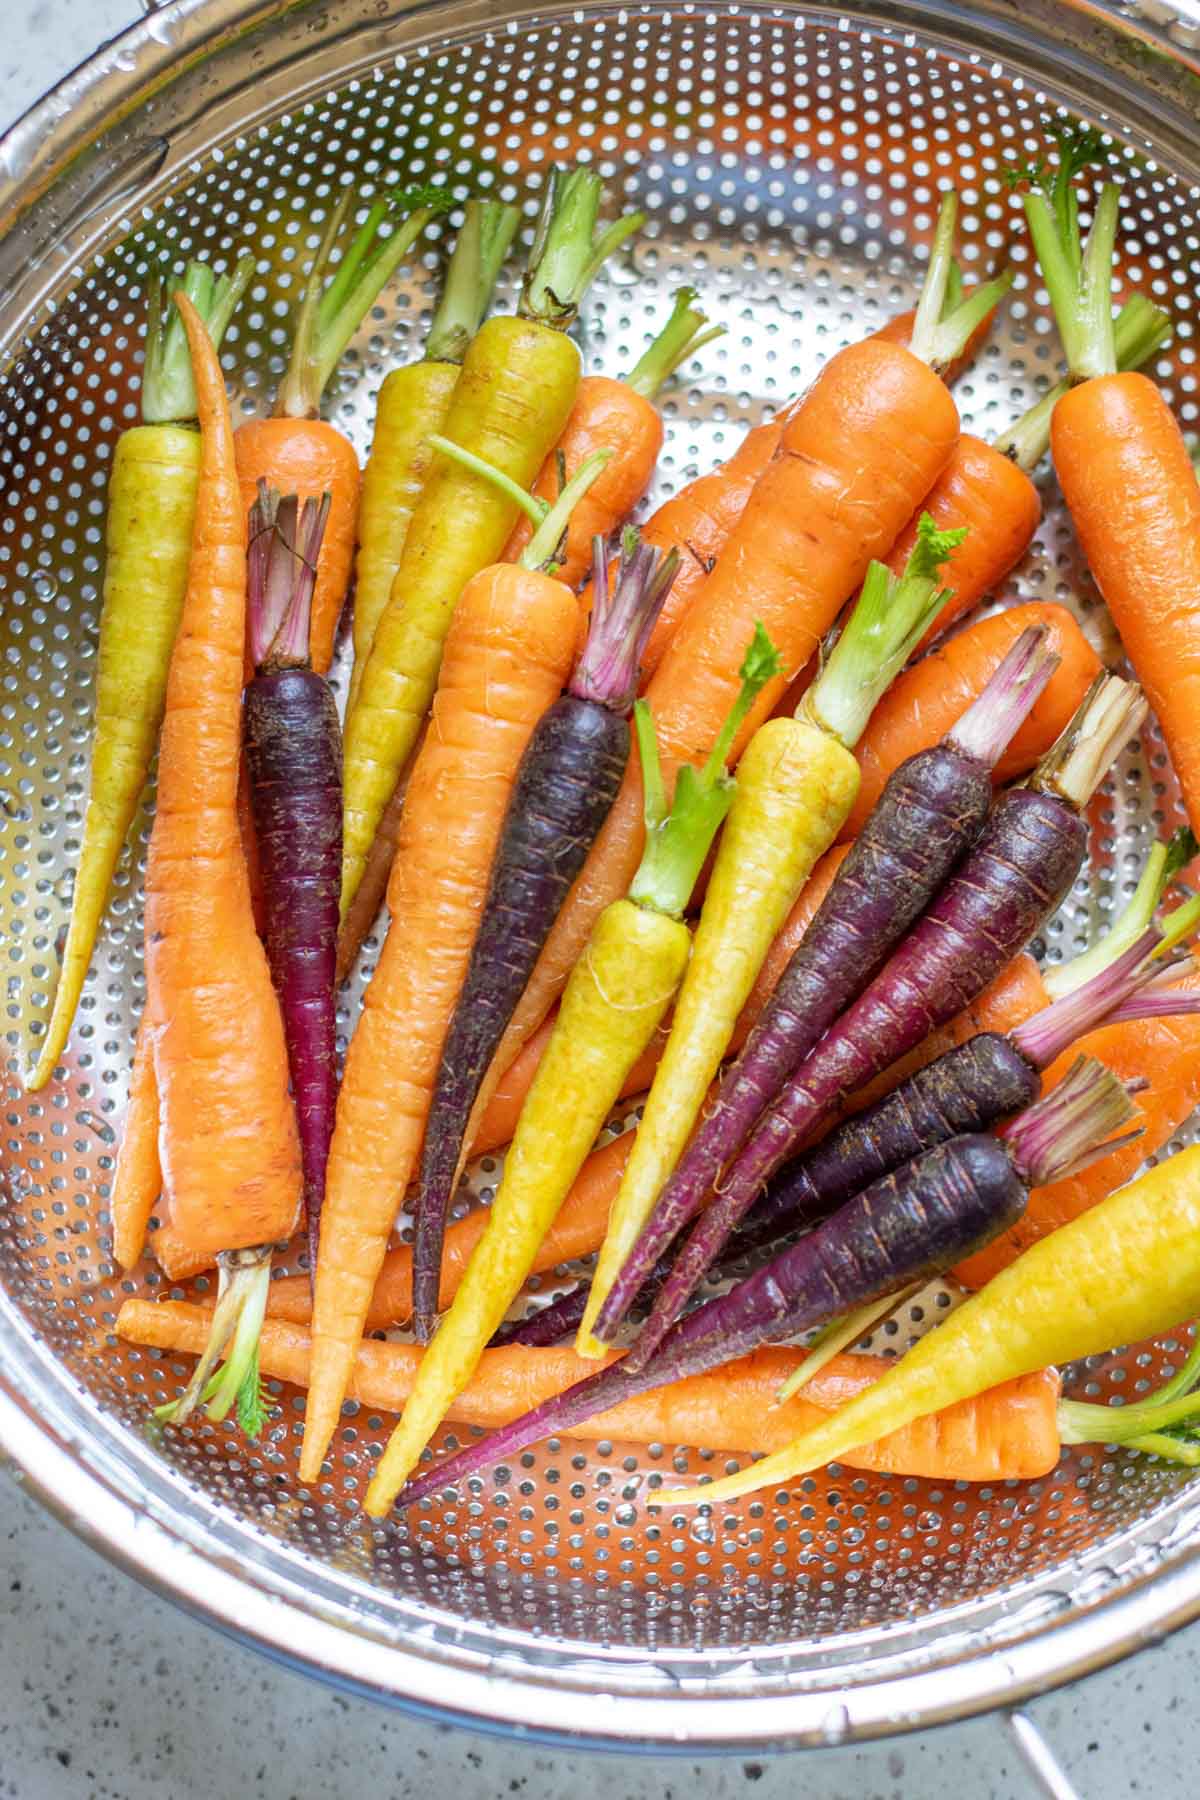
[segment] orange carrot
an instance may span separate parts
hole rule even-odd
[[[182,621],[171,664],[160,755],[157,804],[146,878],[145,921],[149,1027],[160,1111],[159,1147],[175,1225],[193,1249],[214,1253],[271,1243],[291,1235],[300,1202],[299,1155],[279,1008],[254,922],[237,817],[246,567],[245,538],[223,375],[207,334],[186,297],[176,298],[189,337],[200,410],[202,454],[193,546]]]
[[[158,1105],[151,1040],[146,1014],[142,1018],[136,1041],[133,1066],[123,1132],[114,1172],[110,1204],[114,1259],[127,1270],[134,1266],[142,1254],[148,1222],[161,1190],[161,1173],[158,1148]]]
[[[873,558],[886,552],[948,460],[958,434],[956,410],[946,386],[926,363],[904,349],[871,338],[837,354],[787,419],[777,454],[763,471],[696,604],[682,622],[647,689],[668,785],[681,765],[700,758],[733,703],[747,629],[759,620],[779,651],[788,676],[806,662]],[[508,1066],[556,1000],[602,909],[625,890],[638,865],[644,840],[640,769],[632,762],[625,784],[551,934],[492,1067],[496,1076]],[[764,686],[735,740],[735,756],[774,706],[788,679],[781,674]]]
[[[673,1383],[623,1403],[572,1428],[569,1435],[588,1441],[679,1444],[770,1452],[782,1447],[874,1382],[890,1364],[882,1357],[841,1355],[828,1362],[805,1388],[782,1404],[775,1403],[778,1390],[805,1357],[802,1349],[766,1348],[713,1372]],[[1057,1414],[1061,1385],[1056,1370],[1047,1370],[1012,1381],[919,1421],[846,1459],[849,1467],[944,1480],[1032,1479],[1052,1470],[1060,1451]],[[471,1381],[450,1405],[449,1420],[486,1429],[501,1427],[597,1369],[568,1349],[513,1346],[486,1350]],[[356,1346],[348,1394],[369,1409],[400,1413],[412,1388],[422,1351],[414,1345],[365,1341]],[[124,1340],[174,1352],[193,1353],[202,1346],[212,1318],[206,1309],[184,1303],[128,1299],[122,1307],[115,1329]],[[301,1387],[307,1386],[312,1342],[304,1326],[270,1317],[260,1333],[260,1361],[263,1375]]]
[[[1200,604],[1200,490],[1180,428],[1155,385],[1141,374],[1114,374],[1080,384],[1058,403],[1051,422],[1054,465],[1086,558],[1161,726],[1193,829],[1200,831]]]
[[[467,583],[453,616],[431,723],[410,781],[388,896],[391,924],[347,1057],[327,1175],[314,1308],[314,1378],[304,1442],[305,1479],[314,1479],[332,1433],[399,1201],[415,1166],[445,1034],[479,924],[491,866],[518,764],[538,720],[556,698],[571,667],[577,632],[577,602],[563,583],[516,565],[493,565]]]
[[[861,769],[860,791],[841,838],[856,837],[893,770],[909,755],[938,741],[977,697],[1022,631],[1037,624],[1046,627],[1046,648],[1060,657],[1060,665],[993,773],[998,785],[1027,772],[1065,727],[1101,665],[1071,614],[1056,603],[1032,603],[1015,607],[974,624],[938,646],[899,677],[877,707],[856,751]]]
[[[238,1347],[209,1398],[210,1417],[222,1418],[238,1397],[255,1348],[254,1322],[269,1281],[271,1246],[295,1229],[302,1198],[301,1166],[280,1009],[254,919],[237,809],[246,592],[246,546],[223,373],[201,318],[184,295],[175,296],[191,352],[201,431],[201,457],[187,590],[169,673],[159,763],[157,804],[145,884],[146,1019],[154,1082],[141,1085],[137,1124],[144,1131],[151,1093],[157,1090],[162,1179],[176,1230],[191,1252],[220,1260],[223,1294],[211,1340],[172,1418],[183,1421],[199,1399],[213,1365],[235,1329]],[[132,1206],[125,1220],[131,1244],[138,1231]]]

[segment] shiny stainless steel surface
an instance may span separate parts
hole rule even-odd
[[[348,1416],[320,1490],[295,1487],[299,1398],[284,1391],[275,1428],[256,1451],[207,1424],[152,1447],[140,1425],[179,1366],[105,1341],[122,1293],[155,1287],[152,1269],[113,1281],[103,1207],[141,991],[138,856],[123,869],[61,1081],[31,1100],[15,1080],[23,1017],[39,1004],[64,916],[86,768],[105,468],[117,432],[135,416],[142,277],[149,257],[257,249],[261,278],[228,343],[237,410],[261,409],[283,364],[288,307],[332,185],[434,177],[467,189],[488,180],[532,203],[547,161],[586,153],[655,217],[633,257],[598,283],[582,328],[594,364],[619,374],[649,337],[671,287],[689,279],[730,332],[670,400],[661,489],[708,464],[837,348],[912,300],[940,185],[962,187],[967,267],[987,267],[1015,227],[995,171],[1037,145],[1048,108],[1071,103],[1143,155],[1128,171],[1126,274],[1169,301],[1180,329],[1157,373],[1188,426],[1194,426],[1195,41],[1182,17],[1057,6],[710,11],[270,6],[184,2],[128,32],[0,143],[0,335],[5,446],[1,470],[0,935],[6,958],[5,1194],[0,1209],[0,1442],[56,1510],[133,1571],[248,1638],[348,1682],[455,1714],[599,1740],[671,1743],[834,1742],[959,1716],[1079,1674],[1200,1611],[1200,1503],[1176,1472],[1093,1450],[1070,1456],[1048,1481],[988,1491],[834,1475],[805,1482],[789,1503],[754,1498],[716,1520],[649,1513],[644,1500],[662,1476],[717,1466],[698,1452],[544,1447],[447,1508],[366,1530],[355,1502],[387,1421]],[[1174,782],[1152,734],[1093,811],[1093,870],[1047,936],[1049,956],[1085,940],[1128,889],[1158,822],[1178,819]],[[1045,305],[1024,279],[994,339],[958,391],[966,423],[985,434],[1016,415],[1056,366]],[[332,413],[365,449],[378,380],[412,349],[435,283],[434,253],[412,263],[357,339],[332,398]],[[1047,480],[1047,521],[1012,590],[1078,604],[1099,645],[1112,639]],[[1100,1390],[1128,1392],[1172,1363],[1169,1344],[1081,1373]]]

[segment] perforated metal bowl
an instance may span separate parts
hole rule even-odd
[[[1014,228],[996,170],[1042,144],[1045,114],[1060,105],[1104,122],[1129,149],[1122,274],[1171,306],[1177,336],[1156,372],[1187,426],[1194,424],[1200,18],[1193,7],[1025,3],[816,8],[398,6],[358,0],[306,6],[182,0],[127,34],[46,99],[0,146],[0,753],[0,939],[6,976],[0,1246],[0,1442],[40,1495],[110,1555],[209,1619],[331,1678],[471,1720],[629,1744],[827,1742],[933,1722],[1030,1693],[1104,1662],[1200,1611],[1200,1493],[1163,1465],[1087,1449],[1038,1483],[978,1489],[830,1472],[714,1516],[660,1516],[644,1504],[661,1477],[725,1466],[695,1448],[549,1445],[478,1481],[459,1501],[368,1528],[356,1505],[388,1421],[349,1409],[322,1484],[303,1490],[294,1473],[303,1402],[286,1389],[266,1441],[251,1450],[231,1428],[198,1424],[154,1448],[141,1431],[149,1408],[178,1382],[178,1363],[114,1345],[109,1332],[124,1294],[162,1290],[150,1266],[121,1281],[110,1263],[106,1198],[142,992],[139,900],[144,820],[119,877],[61,1080],[30,1100],[17,1080],[22,1024],[50,984],[85,794],[106,473],[115,437],[136,415],[144,275],[149,259],[257,251],[261,278],[229,336],[226,359],[239,413],[263,407],[283,366],[289,313],[333,188],[420,178],[504,190],[531,208],[551,160],[595,159],[617,195],[652,214],[638,249],[599,280],[581,327],[592,367],[627,370],[685,278],[729,332],[671,397],[659,492],[719,459],[744,429],[808,381],[826,356],[913,300],[940,186],[962,190],[964,255],[972,271],[993,261]],[[1047,936],[1048,956],[1082,945],[1127,892],[1155,830],[1178,819],[1176,786],[1153,733],[1095,807],[1092,868]],[[1045,299],[1026,279],[958,395],[967,424],[985,433],[1007,424],[1057,368]],[[375,390],[388,367],[412,355],[436,284],[432,245],[385,297],[344,361],[332,413],[366,449]],[[1066,600],[1107,650],[1112,639],[1048,480],[1045,523],[1010,591]],[[1077,1372],[1081,1390],[1129,1395],[1170,1368],[1178,1346],[1162,1344]]]

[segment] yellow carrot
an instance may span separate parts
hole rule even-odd
[[[665,1492],[655,1502],[666,1507],[725,1502],[766,1486],[779,1486],[829,1462],[845,1458],[862,1445],[993,1386],[1056,1363],[1061,1364],[1170,1331],[1200,1311],[1200,1147],[1193,1147],[1166,1161],[1031,1248],[921,1340],[870,1389],[780,1452],[710,1486]]]
[[[724,769],[735,732],[759,689],[778,669],[777,653],[759,627],[743,665],[742,689],[702,772],[682,768],[669,814],[649,712],[642,701],[634,714],[646,796],[648,850],[626,897],[612,903],[601,915],[565,990],[558,1017],[521,1114],[487,1224],[452,1303],[422,1360],[414,1388],[367,1492],[365,1507],[373,1516],[385,1515],[431,1436],[476,1368],[480,1355],[524,1282],[536,1255],[636,1060],[645,1050],[673,998],[690,951],[690,934],[681,916],[709,846],[729,807],[734,785]]]
[[[516,522],[519,507],[506,491],[471,469],[441,454],[435,458],[410,522],[387,606],[379,618],[346,734],[342,913],[344,918],[364,872],[375,833],[411,753],[435,687],[445,638],[455,605],[466,582],[500,557]],[[642,221],[639,214],[619,221],[592,243],[602,189],[599,177],[586,169],[552,180],[517,315],[487,321],[468,349],[441,435],[493,466],[520,488],[529,488],[570,415],[580,376],[579,352],[566,334],[583,293],[604,257]]]
[[[71,915],[51,1017],[26,1080],[29,1090],[39,1089],[49,1080],[67,1041],[91,957],[112,878],[148,774],[164,710],[167,674],[186,589],[201,452],[200,437],[195,429],[196,397],[183,329],[174,306],[163,310],[159,277],[150,279],[146,358],[142,381],[142,424],[126,430],[117,442],[109,484],[105,568],[98,651],[91,783],[75,880]],[[218,345],[254,270],[254,258],[246,256],[230,275],[215,278],[203,263],[189,262],[182,285]]]
[[[467,350],[476,334],[520,218],[517,208],[496,201],[473,199],[466,204],[463,223],[447,270],[442,296],[428,333],[423,358],[389,372],[379,391],[371,453],[364,468],[358,512],[353,621],[354,660],[346,716],[355,706],[365,663],[401,560],[409,523],[435,456],[426,440],[442,431]]]

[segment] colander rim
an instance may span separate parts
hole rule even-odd
[[[12,1464],[18,1484],[85,1543],[160,1596],[270,1658],[339,1687],[438,1720],[544,1743],[613,1750],[685,1754],[825,1746],[936,1726],[1022,1702],[1104,1668],[1200,1617],[1200,1542],[1182,1542],[1148,1573],[1130,1574],[1093,1604],[1045,1620],[1016,1643],[978,1648],[947,1666],[872,1677],[851,1688],[827,1687],[757,1696],[708,1692],[611,1696],[547,1680],[533,1664],[529,1678],[452,1661],[436,1643],[424,1651],[408,1649],[296,1605],[263,1570],[234,1572],[218,1553],[197,1557],[195,1545],[80,1457],[67,1436],[33,1413],[0,1366],[0,1457]],[[0,138],[0,238],[111,122],[181,69],[213,49],[220,40],[300,8],[306,0],[143,0],[148,14],[108,41],[30,106]],[[1152,35],[1107,0],[1064,0],[1067,6],[1134,38]],[[397,0],[396,13],[421,10],[421,0]],[[1179,0],[1164,0],[1165,10],[1184,18]],[[889,9],[862,7],[875,19]]]

